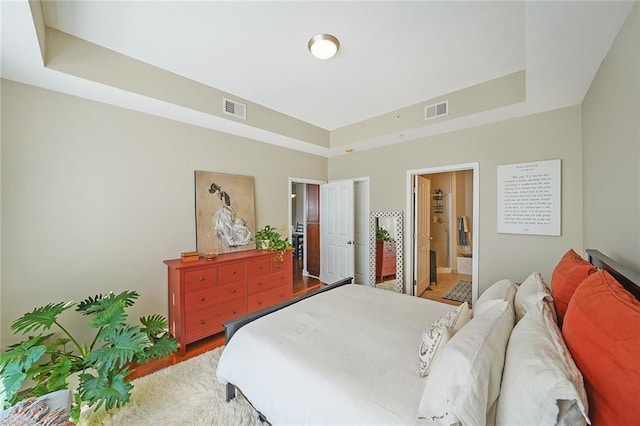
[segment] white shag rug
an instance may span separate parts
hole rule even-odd
[[[393,280],[387,281],[380,283],[375,284],[376,287],[381,289],[393,291],[398,291],[396,290],[397,284],[397,280]]]
[[[239,393],[237,397],[228,403],[226,401],[226,386],[218,382],[215,371],[223,349],[221,347],[132,381],[134,386],[129,403],[122,408],[106,411],[102,408],[96,412],[89,410],[82,414],[80,424],[88,426],[99,425],[228,425],[260,425],[257,413]]]

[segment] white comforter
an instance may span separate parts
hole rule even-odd
[[[416,424],[416,412],[424,387],[425,379],[419,377],[417,366],[421,334],[425,327],[453,307],[445,304],[359,285],[346,285],[304,300],[253,322],[240,329],[225,348],[218,366],[217,375],[221,383],[231,382],[239,388],[257,409],[263,413],[272,424]]]

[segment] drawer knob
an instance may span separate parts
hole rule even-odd
[[[260,301],[259,300],[258,305],[262,305],[262,301]]]
[[[199,281],[204,281],[205,280],[204,276],[200,276],[199,279]]]
[[[281,298],[284,298],[284,296],[285,295],[281,294]]]
[[[200,301],[203,302],[205,301],[205,297],[204,296],[200,298]]]
[[[259,281],[258,286],[262,286],[262,282],[260,282]]]
[[[234,270],[230,273],[233,275],[237,274],[236,273],[236,271]]]
[[[257,269],[259,270],[262,269],[262,265],[259,265]]]
[[[234,316],[236,314],[236,310],[233,310],[232,313]]]
[[[236,293],[236,289],[232,289],[231,291],[232,293]]]
[[[200,323],[201,325],[205,325],[206,321],[205,320],[201,320]]]

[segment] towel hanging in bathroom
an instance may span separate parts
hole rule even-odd
[[[467,246],[467,239],[465,230],[465,226],[464,217],[460,217],[458,218],[459,238],[459,244],[463,246]]]

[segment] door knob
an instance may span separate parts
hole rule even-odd
[[[347,241],[348,246],[349,245],[353,244],[353,242],[351,241]]]

